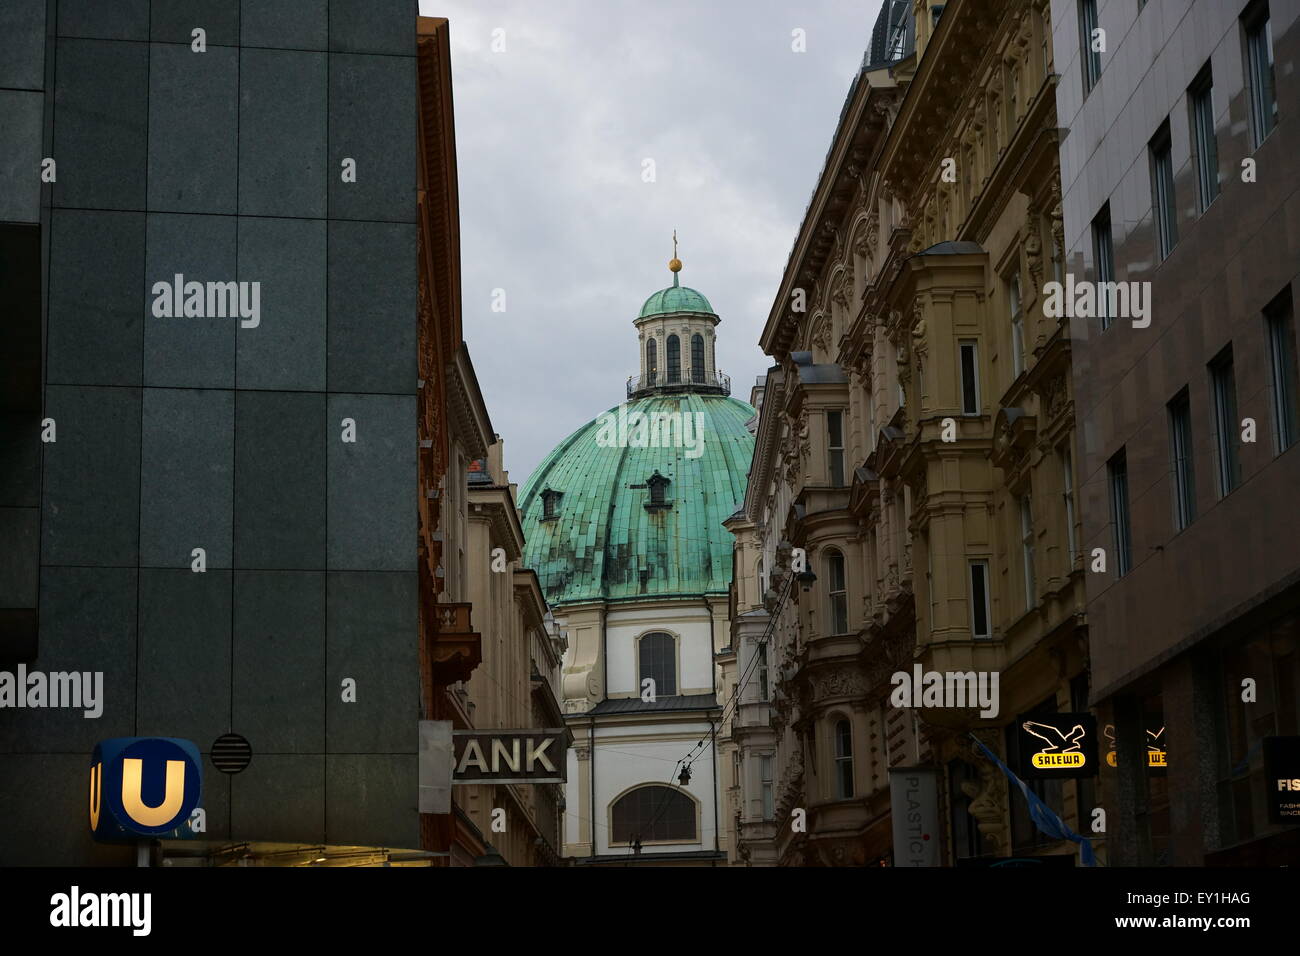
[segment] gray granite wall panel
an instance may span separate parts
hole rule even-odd
[[[134,568],[138,565],[141,390],[136,389],[66,386],[49,386],[46,391],[46,414],[56,421],[57,441],[45,445],[42,550],[42,564]]]
[[[326,396],[319,394],[239,391],[236,402],[235,535],[234,539],[235,567],[257,569],[324,569],[325,563]]]
[[[240,389],[273,389],[323,391],[326,384],[326,221],[317,219],[271,219],[244,217],[240,219],[239,246],[239,280],[259,283],[262,320],[256,328],[240,329],[237,335],[237,376]]]
[[[417,477],[415,429],[416,401],[413,396],[329,395],[329,457],[328,504],[329,568],[333,570],[416,570],[416,552],[410,541],[416,526]],[[353,419],[356,427],[356,442],[341,441],[343,419]]]
[[[214,46],[202,54],[182,45],[152,44],[150,54],[149,87],[148,205],[151,210],[234,214],[236,208],[239,82],[239,50]]]
[[[141,353],[145,308],[142,284],[145,267],[145,215],[140,213],[55,209],[52,214],[49,276],[46,381],[55,384],[139,385],[141,381]]]
[[[54,155],[58,165],[54,196],[55,206],[131,210],[144,209],[145,189],[149,53],[147,44],[100,40],[60,39],[57,46],[55,98]]]
[[[326,214],[326,178],[330,173],[326,152],[327,55],[320,53],[277,50],[245,49],[240,53],[239,211],[242,215],[323,218]]]
[[[145,388],[143,398],[140,557],[142,567],[192,568],[195,558],[192,550],[202,548],[207,569],[228,568],[232,565],[232,516],[234,449],[234,392],[219,390]]]

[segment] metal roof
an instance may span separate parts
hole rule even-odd
[[[685,392],[648,395],[617,406],[575,431],[544,459],[525,484],[520,499],[526,543],[523,564],[536,570],[550,605],[598,600],[625,601],[726,593],[732,573],[732,536],[722,525],[743,500],[755,440],[745,425],[756,413],[750,405],[726,396]],[[640,448],[633,445],[636,415],[651,423],[657,420],[702,427],[702,443],[696,447],[661,440]],[[670,480],[665,490],[666,506],[650,506],[649,480],[656,471]],[[544,517],[543,490],[562,492],[555,517]],[[610,441],[622,420],[627,440]]]
[[[654,702],[646,702],[639,697],[608,699],[602,701],[585,713],[600,715],[605,714],[720,709],[714,694],[695,695],[670,696],[658,697]]]

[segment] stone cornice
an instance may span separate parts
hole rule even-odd
[[[462,344],[445,368],[450,434],[451,440],[459,440],[471,459],[486,457],[489,446],[493,443],[494,433],[483,397],[475,376],[466,346]]]

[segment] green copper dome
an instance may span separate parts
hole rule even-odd
[[[678,285],[676,276],[674,276],[674,285],[654,293],[646,301],[640,311],[639,318],[660,314],[680,312],[698,312],[714,314],[712,307],[705,296],[694,289]]]
[[[526,544],[523,566],[535,569],[551,605],[599,600],[618,601],[727,592],[732,572],[732,537],[721,523],[736,510],[744,494],[754,443],[745,425],[756,413],[748,404],[722,395],[684,393],[651,395],[617,406],[572,434],[544,459],[525,485],[520,500]],[[662,422],[702,424],[702,435],[672,427],[669,440],[663,440]],[[646,423],[661,424],[660,440],[655,441]]]

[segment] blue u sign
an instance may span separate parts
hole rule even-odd
[[[96,744],[91,760],[89,786],[89,820],[93,838],[107,842],[129,841],[140,836],[179,835],[170,833],[186,824],[201,798],[202,785],[200,753],[191,741],[173,738],[112,738]]]

